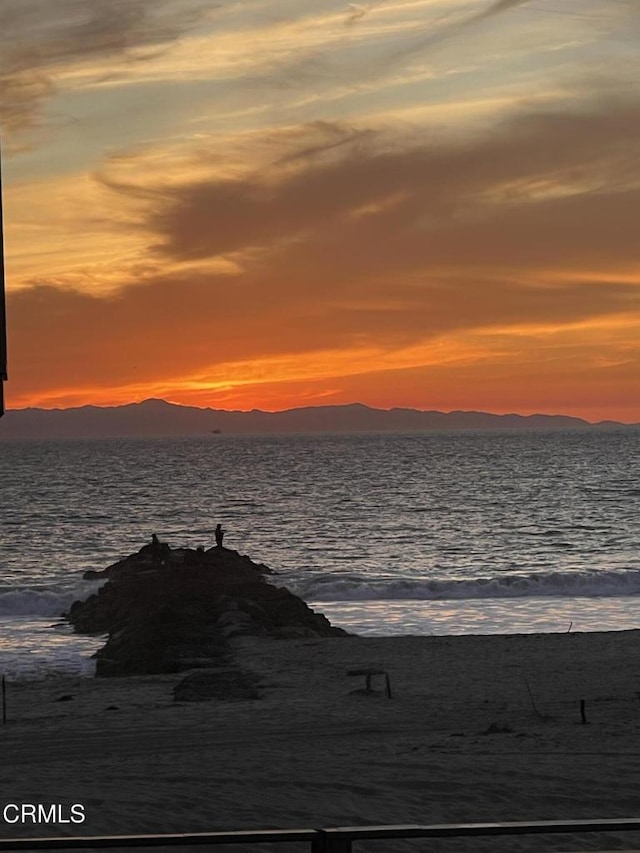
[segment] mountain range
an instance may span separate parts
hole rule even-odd
[[[484,412],[465,411],[441,412],[405,408],[379,409],[360,404],[296,408],[278,412],[252,411],[231,411],[183,406],[156,399],[114,407],[85,406],[77,408],[48,410],[35,408],[9,410],[0,421],[0,439],[63,439],[103,437],[138,437],[268,433],[372,432],[404,432],[474,430],[586,430],[608,428],[627,429],[640,426],[607,421],[592,424],[582,419],[570,416],[537,414],[528,416],[513,414],[498,415]]]

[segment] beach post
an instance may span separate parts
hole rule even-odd
[[[2,724],[5,725],[6,723],[6,679],[4,675],[2,677]]]
[[[390,678],[388,674],[388,673],[385,672],[386,694],[388,699],[391,699],[392,697]]]
[[[580,709],[582,725],[587,723],[585,706],[586,708],[586,703],[585,699],[581,699],[580,702]]]

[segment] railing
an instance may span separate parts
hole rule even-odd
[[[250,843],[254,844],[308,842],[310,853],[352,853],[354,843],[365,840],[449,838],[554,834],[640,831],[640,818],[614,819],[459,824],[338,827],[319,829],[259,830],[181,834],[101,836],[0,839],[0,851],[62,850],[102,848],[164,847]]]
[[[318,837],[318,831],[311,829],[292,829],[290,830],[254,830],[221,832],[133,835],[38,838],[0,839],[0,851],[10,851],[49,850],[63,850],[100,848],[164,847],[231,844],[248,843],[254,844],[296,842],[310,842],[313,853],[317,850],[313,845]]]

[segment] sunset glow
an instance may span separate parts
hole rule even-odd
[[[385,0],[361,6],[314,0],[245,0],[219,5],[192,0],[112,0],[109,14],[98,0],[5,0],[0,11],[0,127],[3,139],[9,369],[7,408],[126,404],[153,396],[188,405],[267,410],[358,402],[386,408],[564,413],[594,420],[640,421],[640,254],[638,249],[640,92],[640,5],[634,0]]]

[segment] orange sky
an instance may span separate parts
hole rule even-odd
[[[319,0],[248,0],[219,5],[190,0],[5,0],[0,8],[0,122],[3,137],[9,340],[8,408],[110,405],[156,397],[187,404],[241,409],[360,402],[382,407],[564,413],[596,420],[640,421],[640,252],[638,248],[640,105],[640,5],[634,0],[404,0],[350,5]]]

